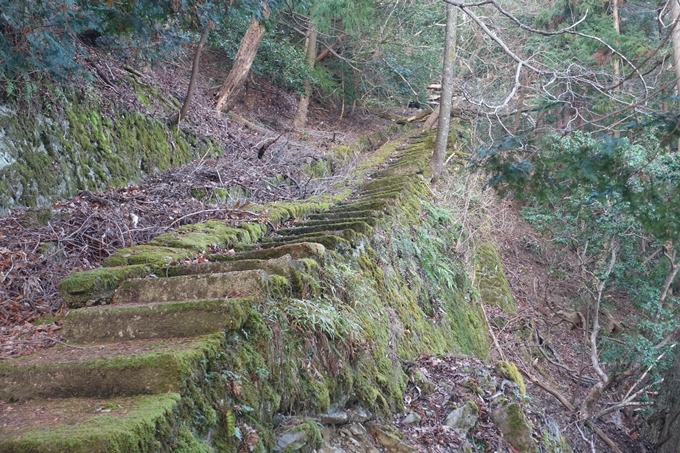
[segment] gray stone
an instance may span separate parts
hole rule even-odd
[[[303,430],[295,432],[289,431],[279,435],[276,438],[276,444],[273,450],[275,452],[285,451],[290,452],[294,452],[300,449],[306,445],[307,441],[307,432]]]
[[[479,416],[479,410],[477,405],[473,401],[468,401],[466,404],[449,413],[444,424],[452,428],[460,430],[465,433],[466,433],[475,426]]]
[[[349,417],[351,422],[359,423],[363,423],[371,419],[372,419],[372,415],[369,410],[364,409],[361,405],[358,404],[351,408],[347,410]]]
[[[349,426],[349,430],[353,436],[363,436],[367,434],[367,430],[361,424],[357,423],[353,423],[353,424]]]
[[[401,440],[391,429],[387,429],[384,427],[372,423],[367,426],[379,444],[382,445],[387,453],[418,453],[418,450],[406,442]]]
[[[526,420],[525,416],[519,403],[511,403],[506,406],[502,406],[493,411],[491,414],[492,419],[503,435],[504,439],[521,453],[537,453],[537,447],[532,437],[532,431]]]
[[[319,417],[320,422],[324,424],[339,425],[346,424],[350,421],[350,417],[346,411],[338,411],[334,412],[330,412],[325,414],[321,414]]]
[[[402,423],[407,424],[412,424],[417,423],[421,421],[421,416],[418,414],[414,412],[410,412],[402,421]]]

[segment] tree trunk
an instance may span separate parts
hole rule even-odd
[[[680,391],[677,386],[680,381],[680,354],[675,347],[675,358],[673,367],[665,372],[664,379],[659,394],[656,399],[654,415],[647,420],[643,426],[642,432],[647,440],[656,445],[656,453],[677,453],[680,442]]]
[[[672,32],[672,44],[677,91],[676,94],[680,97],[680,24],[678,24],[678,19],[680,16],[680,5],[678,0],[671,0],[670,2],[671,20],[674,25]],[[679,152],[680,150],[680,138],[677,144]]]
[[[310,83],[306,81],[304,88],[304,93],[301,97],[298,106],[295,117],[292,124],[294,128],[300,128],[305,127],[307,120],[308,107],[310,101],[312,88]],[[310,22],[307,34],[307,64],[310,69],[314,68],[317,55],[317,33],[316,26]]]
[[[247,77],[265,32],[265,26],[257,20],[253,18],[247,31],[242,39],[231,70],[227,78],[224,82],[217,94],[217,102],[216,107],[218,111],[227,112],[234,108],[237,95]],[[269,10],[264,7],[263,14],[265,20],[269,15]]]
[[[612,6],[613,25],[617,35],[620,35],[620,25],[619,4],[619,0],[612,0],[611,4]],[[614,56],[614,83],[619,84],[620,72],[621,59],[617,56]],[[618,91],[622,90],[620,84],[616,89]],[[618,39],[616,43],[618,46]]]
[[[680,18],[680,5],[677,0],[670,0],[671,8],[671,19],[675,26],[672,32],[672,43],[674,62],[675,75],[677,79],[676,83],[678,95],[680,92],[680,24],[676,24],[679,16]]]
[[[210,24],[206,26],[200,38],[194,57],[192,67],[192,71],[186,97],[179,113],[175,114],[170,118],[170,122],[177,125],[178,127],[182,119],[186,117],[194,92],[199,70],[200,57],[209,32],[213,25],[211,22]]]
[[[442,173],[446,154],[446,149],[448,140],[453,92],[453,65],[456,53],[456,35],[457,7],[446,2],[446,31],[444,61],[442,76],[442,90],[440,102],[440,111],[438,125],[437,136],[435,141],[434,150],[430,163],[430,167],[432,172],[432,182],[434,183],[438,180]]]

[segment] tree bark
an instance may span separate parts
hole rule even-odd
[[[186,117],[192,98],[194,93],[199,70],[200,57],[208,35],[210,30],[213,26],[213,24],[209,23],[202,32],[194,57],[192,67],[192,71],[186,97],[179,113],[175,114],[170,118],[170,122],[177,125],[178,127],[182,119]]]
[[[265,26],[259,21],[253,18],[247,31],[242,39],[231,70],[229,74],[217,94],[217,102],[216,107],[218,111],[227,112],[234,108],[236,101],[236,97],[239,91],[247,77],[265,32]],[[269,16],[269,10],[264,6],[263,15],[265,19]]]
[[[674,62],[674,67],[676,79],[677,93],[680,94],[680,25],[676,23],[680,14],[680,4],[678,0],[670,0],[671,8],[671,17],[672,23],[676,24],[673,29],[672,34],[672,43]]]
[[[308,108],[311,96],[312,88],[310,83],[306,81],[304,88],[304,94],[300,97],[300,101],[292,124],[294,128],[300,128],[305,127],[307,120]],[[307,53],[306,55],[307,59],[306,63],[310,69],[313,69],[316,61],[317,53],[317,33],[316,26],[310,22],[307,34]]]
[[[612,6],[613,25],[617,35],[620,35],[620,23],[619,4],[619,0],[612,0],[611,4]],[[614,59],[614,83],[618,84],[620,76],[620,69],[621,61],[619,57],[615,56]],[[620,91],[622,87],[619,84],[616,89]],[[616,43],[618,46],[618,39]]]
[[[647,440],[656,445],[656,449],[657,453],[677,453],[680,442],[680,392],[677,385],[680,381],[680,356],[676,346],[674,364],[672,368],[664,373],[664,381],[655,402],[655,406],[654,415],[647,420],[643,426],[642,432]]]
[[[434,183],[438,180],[442,173],[446,154],[446,149],[448,140],[453,92],[453,65],[456,53],[457,17],[457,7],[446,2],[446,32],[444,58],[444,62],[442,76],[442,92],[440,102],[440,111],[438,125],[437,135],[434,146],[434,151],[430,162],[430,166],[432,173],[432,182]]]

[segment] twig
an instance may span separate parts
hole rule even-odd
[[[528,378],[532,382],[551,394],[562,403],[565,408],[574,413],[575,408],[560,392],[534,377],[522,368],[518,366],[518,370]],[[622,453],[620,449],[616,445],[602,430],[593,423],[586,420],[585,424],[591,427],[595,432],[609,447],[614,453]]]
[[[483,303],[480,299],[479,303],[483,313],[484,318],[491,336],[494,344],[499,353],[501,360],[505,361],[506,359],[504,353],[490,324]]]
[[[89,348],[81,346],[72,345],[56,339],[54,338],[46,338],[45,341],[51,341],[68,347],[76,349],[81,349],[85,350],[89,349]]]

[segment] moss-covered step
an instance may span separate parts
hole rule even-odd
[[[283,256],[265,260],[261,259],[245,259],[233,261],[216,260],[214,261],[190,265],[184,265],[170,266],[165,269],[164,275],[168,277],[184,275],[194,275],[252,270],[263,270],[271,275],[277,275],[288,278],[296,272],[301,271],[304,267],[301,263],[292,258],[290,254],[285,254]]]
[[[176,261],[195,258],[197,250],[191,250],[145,244],[116,250],[116,251],[104,260],[102,264],[103,267],[117,267],[133,265],[163,266]]]
[[[389,178],[384,178],[371,180],[362,185],[358,193],[361,195],[368,195],[388,191],[403,191],[410,183],[410,177],[402,176],[401,177]]]
[[[306,218],[312,221],[340,220],[353,219],[363,219],[372,218],[376,219],[382,217],[382,214],[373,210],[365,210],[338,212],[326,211],[319,213],[309,214]]]
[[[128,280],[120,284],[113,297],[113,304],[134,304],[176,302],[196,300],[245,297],[260,294],[266,289],[269,278],[268,274],[260,269],[243,271],[212,274],[189,275],[183,276],[134,280]]]
[[[60,294],[69,308],[74,309],[83,307],[110,303],[115,290],[122,281],[133,278],[142,278],[154,271],[151,266],[140,264],[139,265],[103,268],[98,268],[88,271],[74,273],[62,280],[59,285]]]
[[[219,332],[225,329],[232,330],[239,329],[247,319],[245,306],[253,304],[255,299],[217,299],[211,300],[180,302],[173,302],[158,304],[100,306],[72,310],[65,316],[62,331],[65,340],[71,344],[101,343],[142,339],[159,339],[181,337],[194,337]]]
[[[0,362],[0,400],[15,401],[20,399],[85,397],[102,398],[173,392],[180,392],[188,376],[210,355],[214,355],[222,343],[224,333],[189,339],[149,340],[138,340],[112,344],[81,346],[58,346],[34,354]]]
[[[367,201],[343,203],[335,206],[329,211],[333,213],[350,212],[363,210],[382,211],[392,204],[394,203],[391,200],[379,199],[377,200],[373,200]]]
[[[275,246],[273,245],[266,249],[257,249],[240,252],[233,254],[213,254],[208,256],[211,261],[225,261],[230,262],[244,260],[269,260],[279,258],[288,255],[297,260],[308,258],[313,259],[320,263],[324,262],[326,258],[326,248],[321,243],[311,242],[298,242],[296,243]]]
[[[201,451],[202,442],[194,437],[190,431],[177,427],[174,412],[180,397],[176,392],[157,395],[106,399],[77,398],[24,401],[8,405],[13,409],[4,412],[0,432],[0,451],[7,453],[117,453],[176,452],[186,453]]]
[[[361,217],[356,217],[344,215],[334,219],[323,219],[307,220],[295,223],[295,228],[310,227],[314,227],[342,223],[348,223],[363,222],[367,224],[372,227],[376,225],[380,217],[369,216]],[[280,228],[279,232],[280,234],[282,230]]]
[[[315,242],[321,245],[326,249],[342,252],[348,251],[351,247],[360,245],[366,237],[352,230],[345,230],[343,231],[336,231],[309,233],[298,235],[267,238],[259,245],[262,249],[273,248],[277,248],[284,245],[291,245],[304,242]]]
[[[392,190],[385,190],[373,191],[370,193],[361,193],[357,195],[346,200],[346,203],[356,203],[369,202],[373,200],[388,199],[396,199],[403,193],[403,189],[394,189]]]
[[[174,430],[172,412],[179,399],[179,395],[174,393],[160,395],[112,399],[108,400],[84,399],[39,400],[10,404],[12,410],[5,413],[3,419],[3,428],[0,432],[0,451],[8,453],[22,452],[51,453],[63,452],[86,453],[166,451],[168,439],[172,437]]]
[[[172,232],[166,233],[156,237],[148,243],[153,246],[162,246],[174,248],[203,251],[212,246],[226,248],[231,246],[236,243],[242,243],[253,242],[260,238],[266,230],[266,227],[253,223],[244,224],[238,227],[234,228],[224,221],[207,221],[207,222],[185,225]]]
[[[401,188],[407,188],[413,176],[403,175],[396,175],[398,176],[375,178],[377,179],[367,179],[361,186],[359,193],[363,194],[378,191],[389,190]]]
[[[350,230],[367,235],[372,234],[372,227],[367,223],[363,221],[345,222],[336,223],[331,221],[318,225],[287,228],[278,229],[278,234],[283,235],[296,236],[310,233],[327,232]]]

